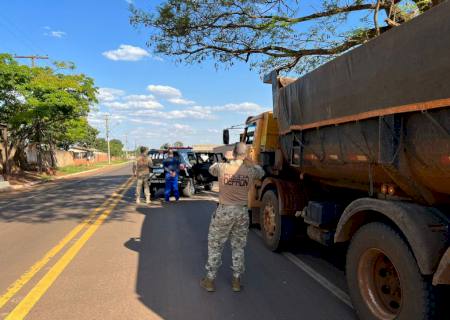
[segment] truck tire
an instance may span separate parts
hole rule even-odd
[[[193,180],[194,179],[188,179],[186,186],[183,188],[182,192],[185,197],[192,197],[195,193],[195,186]]]
[[[292,239],[295,233],[295,226],[293,218],[289,216],[283,216],[280,214],[278,197],[274,191],[270,190],[263,195],[260,215],[260,224],[262,236],[265,244],[271,251],[279,251]]]
[[[374,222],[361,227],[352,238],[347,254],[346,273],[349,291],[356,311],[360,318],[369,320],[374,319],[397,319],[402,320],[429,319],[433,318],[435,306],[433,291],[430,281],[425,280],[420,272],[415,259],[408,245],[397,231],[384,223]]]

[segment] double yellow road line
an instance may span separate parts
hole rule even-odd
[[[18,292],[44,267],[74,239],[78,235],[85,229],[86,230],[67,250],[61,257],[21,301],[7,316],[4,320],[18,320],[22,319],[26,316],[64,270],[87,242],[111,213],[118,204],[132,183],[132,177],[120,186],[118,190],[99,207],[92,211],[89,216],[68,233],[60,242],[49,251],[16,281],[10,285],[4,294],[0,296],[0,309]]]

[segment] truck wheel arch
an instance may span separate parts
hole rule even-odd
[[[272,177],[267,177],[263,182],[261,186],[261,190],[259,198],[261,202],[264,193],[269,190],[273,190],[277,194],[279,203],[280,213],[282,215],[294,215],[298,211],[302,210],[306,204],[304,198],[304,196],[298,183],[293,182],[279,179]]]
[[[346,207],[338,223],[334,239],[336,243],[349,241],[357,230],[366,223],[382,220],[382,222],[387,220],[399,230],[408,242],[415,257],[422,274],[429,275],[433,273],[436,269],[442,256],[448,247],[449,238],[448,233],[449,223],[449,219],[441,212],[438,209],[400,201],[395,201],[381,200],[369,198],[362,198],[354,201]]]

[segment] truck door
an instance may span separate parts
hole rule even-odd
[[[254,164],[258,163],[260,150],[260,139],[261,141],[260,132],[260,127],[259,122],[262,120],[260,119],[253,122],[248,123],[244,134],[243,141],[247,146],[247,151],[248,157]]]
[[[247,158],[255,164],[259,164],[259,158],[261,147],[260,145],[261,141],[261,129],[263,125],[264,118],[260,117],[260,118],[253,121],[248,122],[244,134],[242,142],[244,142],[247,146]],[[249,208],[259,208],[260,203],[257,190],[259,186],[257,183],[250,185],[249,195],[248,200]]]

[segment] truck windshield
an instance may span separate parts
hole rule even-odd
[[[247,144],[253,144],[256,127],[256,123],[252,123],[248,125],[246,129],[245,140],[244,142]]]

